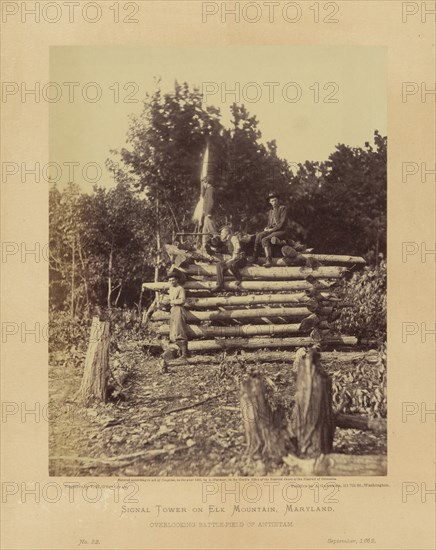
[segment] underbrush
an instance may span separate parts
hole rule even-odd
[[[342,295],[344,302],[350,302],[356,307],[344,309],[340,318],[336,323],[336,328],[343,334],[350,334],[356,336],[360,339],[374,339],[382,342],[386,340],[387,327],[386,323],[387,309],[387,278],[386,261],[382,261],[378,267],[365,267],[363,271],[355,272],[350,280],[344,283]]]
[[[68,362],[79,363],[84,359],[89,341],[92,317],[84,314],[80,316],[72,317],[68,312],[51,309],[49,316],[49,357],[51,363]],[[120,350],[120,345],[141,340],[143,336],[140,324],[140,318],[136,309],[120,309],[113,309],[109,312],[102,312],[102,317],[110,321],[111,325],[111,351],[116,352]]]

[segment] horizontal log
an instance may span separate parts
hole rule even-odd
[[[258,348],[291,348],[314,345],[316,341],[309,337],[291,337],[289,338],[234,338],[207,340],[188,341],[188,349],[191,351],[206,351],[221,350],[237,348],[253,349]],[[357,344],[357,338],[353,337],[343,336],[341,337],[325,339],[323,343],[330,345],[343,345],[352,346]]]
[[[187,328],[188,338],[215,337],[244,336],[268,335],[273,336],[279,334],[298,334],[300,325],[298,324],[283,324],[281,325],[253,325],[231,326],[226,327],[208,326],[189,325]],[[161,334],[170,334],[169,325],[161,325],[157,331]]]
[[[234,354],[226,354],[225,361],[229,363],[262,363],[289,362],[289,368],[293,371],[293,361],[295,357],[295,352],[291,351],[258,351],[254,352],[245,352]],[[341,353],[335,352],[322,352],[322,361],[335,361],[335,364],[339,364],[351,362],[357,360],[363,360],[367,352],[361,351],[350,351],[342,352]],[[189,358],[189,363],[197,365],[202,364],[206,366],[220,364],[224,361],[221,354],[214,355],[196,355]],[[330,373],[330,367],[326,368]]]
[[[186,310],[186,321],[189,323],[199,323],[205,321],[222,321],[240,319],[276,318],[281,317],[288,318],[303,319],[310,315],[310,311],[304,307],[277,307],[273,308],[263,307],[264,308],[224,310],[222,311],[217,310],[193,311]],[[152,317],[152,321],[167,321],[170,317],[170,312],[156,311]]]
[[[340,255],[335,255],[304,253],[305,254],[300,254],[294,259],[296,266],[309,259],[318,261],[323,264],[335,265],[337,264],[341,265],[345,264],[352,265],[358,265],[362,266],[367,264],[364,258],[356,256]],[[266,258],[262,257],[257,260],[256,264],[262,265],[266,260]],[[277,265],[277,262],[283,258],[275,257],[272,260],[273,266]],[[226,254],[222,258],[226,260],[230,259],[230,255]],[[251,263],[253,259],[252,257],[248,257],[248,262]]]
[[[236,296],[216,296],[201,298],[195,298],[189,297],[186,301],[186,307],[192,309],[196,309],[231,306],[246,305],[279,304],[284,304],[303,305],[311,300],[305,293],[282,294],[273,293],[263,294],[256,294]],[[169,303],[169,298],[162,296],[161,301],[164,303]],[[324,293],[324,297],[328,298],[328,293]]]
[[[313,304],[314,300],[309,297],[306,293],[297,293],[285,294],[275,293],[226,296],[188,297],[186,301],[186,307],[189,309],[201,309],[208,308],[244,305],[281,304],[288,304],[292,307],[299,306],[304,306],[309,303]],[[353,304],[339,301],[340,300],[327,292],[322,292],[321,297],[328,302],[323,305],[333,305],[340,308],[345,307],[353,307]],[[160,293],[159,298],[160,303],[169,304],[169,296]],[[328,301],[333,298],[334,304]]]
[[[224,284],[224,291],[269,291],[300,291],[312,288],[312,286],[309,282],[301,280],[302,281],[243,281],[238,288],[234,281],[226,281]],[[217,284],[213,281],[188,281],[183,285],[186,290],[212,290]],[[145,290],[161,291],[168,290],[169,286],[168,282],[145,282],[141,287]]]
[[[344,255],[318,254],[308,253],[299,254],[295,261],[312,259],[322,263],[341,264],[348,264],[365,265],[366,261],[361,257],[358,256]],[[173,256],[182,255],[186,256],[187,259],[193,259],[205,257],[200,250],[190,251],[183,250],[174,245],[165,245],[165,248],[168,254]],[[217,255],[227,259],[231,256],[228,255]],[[265,262],[265,258],[260,258],[259,261],[261,264]],[[275,264],[279,258],[273,258],[273,264]],[[253,260],[250,256],[249,261]]]
[[[288,281],[305,279],[309,274],[316,278],[330,279],[331,278],[339,278],[347,271],[347,267],[331,266],[326,266],[315,269],[303,267],[273,267],[269,268],[256,266],[252,265],[241,269],[241,274],[243,278],[256,278],[263,279],[284,280]],[[216,266],[204,263],[195,263],[197,264],[188,266],[183,270],[188,274],[194,276],[216,276]]]
[[[354,429],[365,430],[373,431],[377,433],[386,433],[387,429],[387,423],[386,419],[365,417],[364,416],[350,415],[340,413],[336,415],[336,424],[339,428],[348,429]]]

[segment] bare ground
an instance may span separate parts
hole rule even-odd
[[[245,367],[240,363],[225,365],[200,364],[172,366],[167,374],[161,373],[158,359],[147,355],[139,342],[132,342],[111,356],[111,367],[116,379],[124,378],[122,391],[114,381],[114,392],[107,404],[84,408],[73,399],[82,377],[82,361],[54,361],[50,368],[50,476],[228,476],[291,475],[287,465],[266,468],[262,461],[249,459],[245,454],[245,439],[239,405],[238,378]],[[348,400],[348,412],[364,414],[373,413],[385,415],[385,394],[384,381],[373,365],[364,360],[347,360],[347,353],[341,353],[335,361],[323,362],[325,368],[333,376],[334,400],[339,401],[345,395]],[[334,452],[350,454],[386,454],[386,436],[369,432],[337,429],[334,441]],[[261,364],[273,397],[291,408],[294,389],[294,376],[289,362]]]

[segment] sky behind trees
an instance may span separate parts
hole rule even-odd
[[[294,47],[283,46],[265,47],[239,46],[217,47],[94,47],[52,47],[50,58],[50,81],[79,83],[74,89],[74,101],[69,101],[67,86],[62,85],[63,92],[60,101],[50,104],[50,162],[78,162],[82,166],[90,162],[97,162],[103,169],[100,185],[110,185],[111,181],[103,167],[111,149],[119,149],[125,145],[130,115],[142,112],[142,101],[146,93],[154,93],[157,77],[163,92],[173,89],[175,80],[197,86],[206,94],[204,103],[220,108],[223,125],[231,121],[230,108],[233,102],[244,104],[249,112],[258,118],[263,143],[275,139],[277,143],[277,155],[291,163],[301,163],[307,160],[322,161],[327,159],[339,142],[359,147],[372,138],[375,127],[385,136],[386,132],[386,50],[381,47]],[[63,170],[61,184],[66,183],[68,170]],[[100,93],[102,97],[94,102],[90,101]]]

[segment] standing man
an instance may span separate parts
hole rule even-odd
[[[217,292],[221,290],[224,284],[224,274],[228,269],[236,279],[236,284],[239,288],[242,278],[239,270],[247,265],[246,253],[243,251],[238,236],[234,235],[230,227],[226,226],[221,229],[220,237],[222,242],[226,243],[229,252],[231,256],[230,260],[217,262],[217,285],[213,290]]]
[[[258,262],[259,250],[261,244],[265,252],[266,259],[264,267],[272,267],[272,249],[271,240],[275,237],[280,239],[286,236],[288,225],[287,209],[285,205],[280,204],[279,195],[273,192],[268,195],[268,200],[271,206],[271,207],[268,213],[268,224],[264,231],[256,234],[254,249],[253,262],[254,263]]]
[[[181,351],[181,357],[185,359],[188,357],[188,343],[186,327],[186,314],[184,306],[186,301],[186,294],[184,289],[180,282],[180,274],[177,272],[171,272],[168,277],[170,286],[169,289],[169,297],[171,309],[170,312],[170,323],[169,321],[170,331],[169,336],[170,342],[175,342]]]
[[[217,229],[214,218],[215,204],[215,190],[211,183],[210,179],[206,176],[203,180],[203,210],[204,218],[201,232],[203,233],[202,238],[202,252],[206,253],[206,245],[212,236],[217,233]]]

